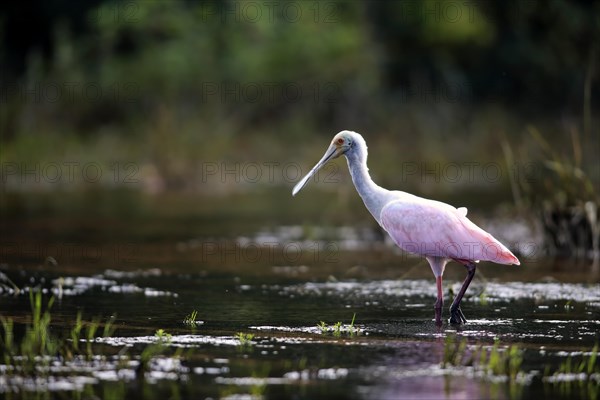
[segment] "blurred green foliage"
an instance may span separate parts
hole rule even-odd
[[[0,10],[2,73],[0,123],[0,160],[5,163],[94,162],[108,170],[116,163],[134,163],[138,177],[156,190],[215,190],[198,179],[202,162],[301,162],[304,166],[317,160],[332,135],[343,128],[362,132],[370,145],[374,175],[382,184],[396,187],[419,186],[420,191],[447,190],[443,183],[408,180],[398,175],[399,162],[505,161],[498,150],[502,134],[512,143],[517,159],[528,159],[535,145],[520,138],[530,124],[538,126],[558,152],[570,139],[566,129],[572,126],[582,131],[582,167],[594,183],[600,179],[594,159],[598,145],[598,115],[592,111],[600,93],[597,85],[600,2],[551,1],[463,2],[441,1],[300,2],[296,1],[267,2],[243,1],[94,1],[75,6],[60,1],[40,2],[26,11],[15,2],[7,2]],[[234,183],[221,190],[237,190]]]

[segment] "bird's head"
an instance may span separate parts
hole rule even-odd
[[[335,135],[330,145],[321,159],[294,187],[292,194],[295,195],[305,186],[310,178],[329,161],[356,150],[358,144],[364,144],[364,139],[358,133],[345,130]],[[366,150],[366,144],[364,146]]]
[[[349,131],[342,131],[335,135],[331,143],[330,148],[335,148],[337,154],[334,158],[338,157],[343,154],[352,149],[354,144],[354,137],[356,133]]]

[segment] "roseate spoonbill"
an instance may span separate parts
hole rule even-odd
[[[360,134],[350,131],[342,131],[335,135],[329,147],[321,159],[293,189],[292,194],[295,196],[315,173],[329,161],[342,155],[346,157],[353,182],[367,209],[400,248],[408,252],[423,256],[427,259],[436,278],[437,290],[437,299],[434,305],[436,323],[440,324],[443,304],[442,277],[447,263],[453,260],[465,266],[467,270],[466,278],[450,307],[450,323],[460,324],[467,322],[460,307],[461,301],[475,274],[477,261],[489,261],[501,264],[520,264],[519,260],[502,244],[491,235],[477,226],[467,218],[467,209],[463,207],[458,209],[445,203],[423,198],[401,191],[390,191],[375,184],[368,173],[366,142]]]

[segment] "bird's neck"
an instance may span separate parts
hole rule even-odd
[[[352,154],[346,154],[349,168],[352,179],[357,191],[362,199],[366,207],[376,220],[380,223],[380,217],[381,211],[384,206],[389,191],[375,184],[371,178],[368,171],[366,154],[354,153]]]

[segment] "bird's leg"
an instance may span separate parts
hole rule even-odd
[[[467,276],[459,292],[455,298],[450,308],[450,323],[457,324],[466,323],[467,321],[462,312],[460,308],[460,304],[463,297],[475,274],[476,269],[476,265],[474,262],[470,262],[464,266],[467,268]]]
[[[435,314],[435,321],[437,325],[441,325],[442,323],[442,318],[441,320],[443,303],[442,280],[442,276],[438,276],[437,278],[436,276],[437,292],[437,299],[434,306]]]

